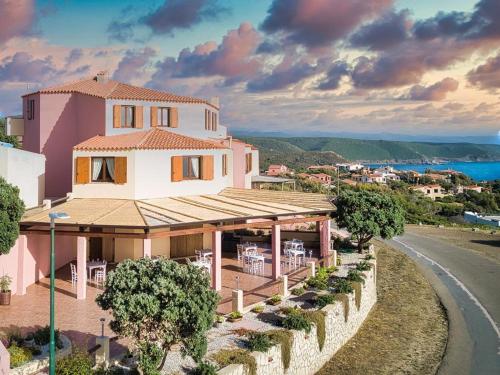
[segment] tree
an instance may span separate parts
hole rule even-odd
[[[402,208],[390,194],[384,194],[376,192],[362,190],[360,191],[351,191],[347,190],[342,192],[336,201],[337,211],[337,222],[340,228],[345,228],[358,240],[358,251],[361,252],[364,244],[371,240],[375,236],[380,236],[385,239],[404,233],[404,212]]]
[[[8,183],[4,178],[0,177],[0,254],[7,254],[15,243],[15,242],[19,235],[19,222],[24,212],[25,207],[24,203],[19,196],[19,188]]]
[[[6,119],[4,118],[0,118],[0,142],[4,142],[12,144],[15,148],[19,148],[20,146],[19,142],[16,136],[10,136],[6,135],[6,129],[5,131],[6,123]]]
[[[206,273],[192,265],[181,265],[176,262],[162,258],[158,259],[143,258],[138,260],[126,260],[120,263],[117,268],[108,275],[103,293],[96,298],[97,303],[103,310],[112,310],[113,319],[110,324],[112,330],[119,335],[130,338],[139,351],[139,365],[145,375],[159,374],[158,369],[162,367],[171,346],[176,343],[181,344],[184,355],[190,355],[196,362],[200,362],[207,349],[206,331],[212,326],[219,298],[218,294],[210,288],[210,279]]]

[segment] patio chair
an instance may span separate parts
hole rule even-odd
[[[105,280],[106,278],[105,271],[101,270],[98,270],[95,272],[94,279],[95,284],[100,285],[104,285]]]
[[[200,250],[195,250],[196,261],[202,261],[202,251]]]
[[[72,263],[70,263],[71,277],[72,286],[75,287],[75,286],[77,282],[77,273],[76,266]]]
[[[242,244],[238,244],[236,245],[237,253],[237,258],[238,262],[240,262],[242,258],[243,252],[243,246]]]

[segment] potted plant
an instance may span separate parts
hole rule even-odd
[[[243,316],[240,312],[236,311],[234,311],[230,313],[227,319],[228,321],[233,322],[237,322],[242,320]]]
[[[34,338],[34,334],[33,332],[29,332],[24,339],[24,346],[29,347],[29,348],[33,347],[35,343]]]
[[[277,294],[275,295],[274,295],[268,300],[268,304],[275,306],[281,303],[282,301],[282,296]]]
[[[5,276],[0,277],[0,305],[10,305],[11,298],[11,294],[10,285],[12,281],[11,277],[7,275],[3,275]]]
[[[265,305],[260,304],[255,306],[254,306],[251,311],[257,314],[259,314],[263,312],[265,307],[263,306]]]
[[[214,323],[214,327],[216,327],[216,328],[220,326],[225,320],[224,316],[217,314],[215,317]]]

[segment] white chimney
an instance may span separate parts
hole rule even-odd
[[[218,108],[219,108],[219,97],[217,96],[215,96],[210,98],[209,103]]]
[[[97,73],[95,79],[98,82],[107,82],[109,79],[108,72],[106,71],[101,71]]]

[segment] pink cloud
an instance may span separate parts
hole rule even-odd
[[[491,57],[483,64],[470,71],[467,75],[469,82],[483,89],[495,89],[500,88],[500,53],[495,57]]]
[[[0,3],[0,14],[2,19],[2,23],[0,29],[0,45],[13,37],[26,35],[32,32],[35,17],[34,2],[33,0],[2,0]]]
[[[416,85],[411,88],[407,99],[416,100],[439,101],[445,99],[447,94],[457,90],[459,85],[458,81],[452,78],[448,77],[432,85],[428,86]]]
[[[119,63],[117,68],[113,75],[113,79],[115,79],[119,81],[128,82],[132,79],[139,77],[143,74],[145,68],[150,62],[152,57],[156,56],[156,51],[149,47],[146,47],[142,50],[127,50],[123,58]]]

